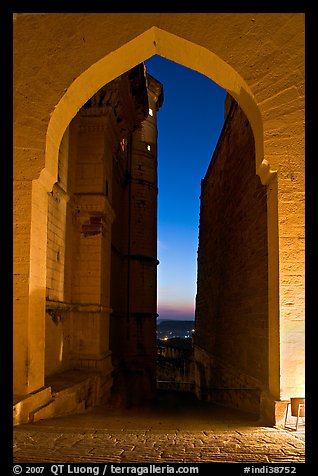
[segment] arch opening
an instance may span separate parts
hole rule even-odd
[[[202,50],[198,56],[197,45],[190,44],[194,54],[185,56],[179,53],[184,51],[186,45],[189,50],[189,44],[185,45],[183,40],[160,30],[153,28],[129,44],[101,60],[90,68],[74,81],[63,97],[52,115],[48,129],[47,138],[52,137],[52,130],[55,130],[56,134],[64,134],[63,128],[69,119],[73,120],[73,114],[85,105],[93,96],[91,92],[96,93],[96,89],[109,83],[128,71],[133,63],[128,64],[127,58],[132,61],[131,57],[127,53],[127,47],[138,51],[137,45],[132,43],[139,42],[138,47],[143,50],[146,48],[153,49],[152,55],[144,54],[143,61],[156,54],[167,58],[207,76],[228,91],[234,99],[240,102],[247,113],[253,125],[256,161],[261,165],[256,167],[263,183],[267,183],[271,174],[269,167],[262,159],[262,125],[258,109],[246,84],[231,68],[212,53]],[[43,176],[50,177],[52,181],[56,175],[56,151],[53,146],[55,142],[47,140],[47,151],[46,160],[48,165],[45,170],[51,170],[49,174],[44,172]],[[121,69],[115,68],[111,69],[110,64],[119,65]],[[112,78],[109,82],[105,81],[105,77]],[[53,125],[59,124],[60,131]],[[178,44],[172,48],[173,41]],[[199,63],[197,57],[202,58]],[[104,74],[107,66],[107,74]]]
[[[59,151],[63,136],[79,111],[90,98],[105,85],[149,58],[157,54],[203,74],[228,91],[231,96],[237,101],[246,115],[251,125],[255,139],[256,171],[264,185],[272,184],[269,203],[272,208],[272,215],[277,222],[277,198],[275,194],[275,182],[276,172],[271,170],[270,165],[263,155],[263,126],[260,112],[251,92],[242,78],[227,64],[210,51],[193,43],[171,34],[154,26],[125,45],[100,60],[79,76],[69,87],[57,105],[51,116],[47,132],[45,166],[40,175],[39,180],[35,180],[33,184],[33,196],[34,204],[40,196],[36,207],[41,209],[41,218],[34,217],[34,223],[38,220],[43,226],[46,215],[46,205],[45,198],[47,192],[52,193],[57,200],[63,200],[63,194],[58,188],[59,179],[58,175]],[[270,363],[272,370],[270,374],[270,385],[272,394],[276,399],[280,399],[279,370],[279,362],[280,342],[278,337],[274,335],[278,327],[278,309],[274,310],[271,318],[273,327],[271,331],[274,338],[270,343],[273,347],[273,354]],[[272,309],[278,307],[277,284],[277,269],[272,270],[270,288],[274,289],[274,298],[272,304]],[[30,289],[42,287],[45,276],[34,273],[30,275]],[[37,242],[36,235],[39,229],[34,225],[31,230],[31,258]],[[274,261],[278,261],[278,239],[272,225],[271,242],[277,255]],[[34,314],[43,312],[43,294],[37,300]],[[56,262],[61,263],[63,257],[58,249],[55,258]],[[97,222],[88,225],[100,226]],[[86,312],[94,314],[94,309]],[[33,304],[30,298],[30,310]],[[109,313],[109,308],[103,310]],[[110,183],[106,180],[107,188]],[[109,216],[113,215],[109,209]]]
[[[104,57],[77,77],[67,90],[53,111],[47,130],[45,166],[41,173],[40,180],[50,191],[57,178],[58,148],[64,133],[68,125],[79,110],[101,87],[127,71],[136,65],[143,62],[156,54],[196,71],[206,76],[228,92],[238,103],[248,118],[254,133],[256,153],[256,171],[260,176],[264,185],[268,184],[275,171],[272,171],[267,160],[263,161],[263,132],[261,115],[251,91],[243,79],[226,63],[212,52],[191,42],[156,27],[153,27],[117,50]]]

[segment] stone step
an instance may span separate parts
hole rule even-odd
[[[44,419],[51,418],[59,416],[65,416],[74,413],[80,413],[85,411],[85,400],[79,401],[79,397],[77,392],[69,388],[68,391],[61,392],[62,394],[56,393],[52,400],[52,401],[41,407],[37,409],[30,414],[30,421],[35,422]]]
[[[52,387],[48,386],[26,396],[17,396],[14,398],[13,413],[13,424],[16,425],[30,422],[29,417],[30,413],[36,408],[44,406],[50,402],[52,398],[51,388]]]
[[[68,386],[63,381],[63,384],[60,383],[61,377],[58,377],[59,383],[58,385],[52,382],[52,401],[33,412],[33,421],[60,416],[63,416],[76,413],[81,413],[93,407],[98,401],[99,395],[99,379],[97,374],[83,374],[83,378],[79,378],[75,381],[70,380]]]
[[[84,412],[99,403],[101,380],[99,372],[77,371],[66,371],[49,378],[46,381],[47,386],[34,394],[25,397],[17,398],[13,408],[14,418],[14,425],[25,423],[35,422],[44,419]]]

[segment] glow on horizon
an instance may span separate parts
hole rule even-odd
[[[167,226],[163,225],[160,230],[160,240],[158,240],[158,257],[159,261],[158,272],[158,310],[159,318],[166,318],[194,320],[195,312],[196,279],[197,269],[196,263],[198,236],[198,232],[197,227],[190,225],[183,225],[170,224]]]
[[[168,318],[166,319],[194,320],[195,316],[195,306],[194,302],[188,305],[183,303],[167,304],[158,304],[158,309],[159,319]]]

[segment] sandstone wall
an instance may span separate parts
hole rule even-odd
[[[200,229],[199,236],[198,267],[198,286],[196,302],[196,322],[195,337],[198,383],[204,396],[236,406],[245,406],[244,400],[237,389],[244,388],[243,392],[252,393],[255,401],[249,406],[252,410],[257,409],[260,389],[266,386],[268,378],[268,316],[267,243],[267,221],[266,188],[255,173],[255,156],[254,139],[250,125],[244,113],[233,99],[215,152],[201,187]],[[205,383],[200,382],[199,372],[205,372]]]
[[[103,86],[153,55],[157,54],[204,74],[229,92],[238,102],[250,121],[254,133],[256,153],[256,172],[267,187],[269,346],[269,381],[266,412],[274,416],[275,403],[293,396],[303,396],[304,388],[304,195],[304,63],[305,13],[200,13],[192,15],[185,13],[98,13],[94,14],[54,13],[19,13],[14,15],[14,217],[14,393],[23,396],[42,388],[44,384],[45,326],[48,194],[58,179],[58,161],[60,144],[65,131],[82,106]]]

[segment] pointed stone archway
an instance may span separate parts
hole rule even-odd
[[[288,306],[288,284],[286,280],[289,257],[285,245],[291,238],[286,232],[286,200],[282,199],[284,192],[288,192],[288,184],[294,167],[285,159],[284,148],[276,156],[275,149],[280,139],[272,136],[277,116],[270,92],[263,95],[257,90],[257,100],[255,93],[243,78],[245,73],[248,78],[248,66],[239,74],[231,64],[231,57],[223,44],[224,60],[221,53],[215,54],[208,41],[204,42],[198,33],[193,31],[189,35],[190,41],[156,26],[152,27],[110,52],[81,72],[67,88],[50,115],[46,131],[45,152],[37,162],[40,173],[36,179],[37,171],[32,176],[32,186],[27,189],[30,205],[30,231],[29,252],[30,260],[27,315],[24,319],[18,318],[24,325],[26,340],[23,344],[22,356],[27,356],[28,366],[24,367],[23,359],[17,359],[16,378],[16,394],[26,394],[35,391],[44,385],[44,346],[45,280],[45,246],[39,246],[39,236],[42,242],[46,243],[47,192],[51,191],[57,179],[59,149],[64,132],[73,118],[86,101],[104,85],[136,65],[157,54],[204,74],[226,90],[234,97],[248,118],[254,134],[256,155],[256,173],[260,176],[262,183],[268,187],[268,226],[269,332],[269,372],[268,393],[264,399],[264,413],[268,413],[275,420],[275,402],[303,392],[303,364],[304,360],[303,315],[296,317],[297,311],[302,312],[302,286],[297,288],[299,304],[295,303],[294,315]],[[302,95],[292,87],[286,89],[282,84],[281,91],[276,97],[280,116],[288,115],[291,105],[295,108],[303,103],[296,101]],[[298,230],[302,233],[303,228],[300,197]],[[302,23],[291,17],[286,23],[295,22],[298,33]],[[288,364],[297,344],[297,354],[293,359],[293,368]],[[302,192],[300,167],[298,178],[298,191]],[[295,379],[294,367],[300,369]],[[223,50],[218,44],[215,50]],[[268,77],[269,84],[274,78]],[[17,342],[21,343],[23,339],[18,338]],[[297,275],[303,275],[301,269]]]

